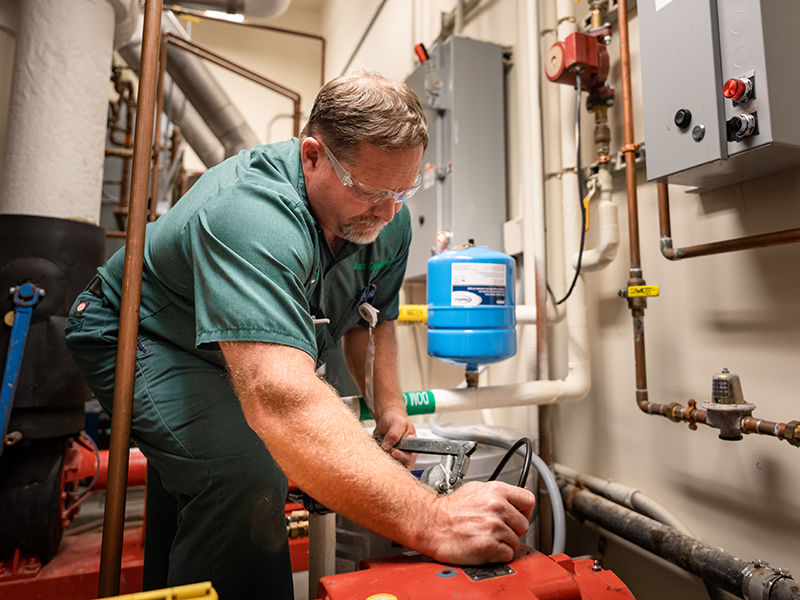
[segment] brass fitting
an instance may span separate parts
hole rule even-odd
[[[795,420],[786,424],[784,434],[784,438],[787,442],[796,447],[800,447],[800,421]]]
[[[679,403],[673,402],[668,405],[665,416],[674,422],[678,423],[683,421],[683,407]]]

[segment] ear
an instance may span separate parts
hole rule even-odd
[[[320,164],[320,157],[322,150],[319,142],[312,137],[307,137],[300,141],[301,161],[304,173],[308,173],[313,172],[319,168]]]

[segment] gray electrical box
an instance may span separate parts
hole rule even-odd
[[[485,245],[496,250],[503,250],[503,225],[506,220],[506,180],[505,157],[504,82],[502,46],[459,37],[452,37],[431,50],[429,60],[418,66],[406,81],[418,96],[424,108],[429,130],[429,144],[422,161],[424,173],[422,188],[407,202],[411,213],[413,235],[405,278],[417,278],[426,274],[427,260],[445,245],[460,246],[473,238],[475,245]],[[448,238],[443,243],[436,238],[440,232]]]
[[[800,20],[800,2],[796,0],[642,0],[638,3],[648,179],[696,187],[698,192],[713,189],[788,169],[800,164],[800,125],[796,99],[800,93],[800,81],[793,75],[794,65],[800,53],[800,37],[797,33],[797,24]]]

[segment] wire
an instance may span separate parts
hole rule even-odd
[[[510,459],[524,443],[525,446],[525,453],[524,462],[517,487],[525,487],[530,469],[533,452],[531,439],[524,437],[518,440],[506,453],[494,471],[489,477],[487,481],[492,481],[496,480]]]
[[[581,159],[581,146],[580,135],[581,113],[581,82],[580,73],[576,73],[576,85],[577,93],[575,117],[576,127],[575,133],[576,139],[576,165],[578,192],[578,199],[580,204],[581,214],[581,230],[580,249],[578,255],[575,273],[571,284],[565,296],[554,304],[559,305],[568,299],[572,292],[577,282],[581,269],[581,264],[585,241],[586,221],[586,207],[583,200],[583,189]],[[553,295],[548,283],[548,291]]]

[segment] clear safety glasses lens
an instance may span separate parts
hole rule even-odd
[[[371,205],[381,203],[392,199],[398,203],[403,202],[415,194],[422,182],[422,172],[418,173],[413,186],[405,190],[399,192],[395,192],[387,189],[378,188],[364,184],[355,179],[351,173],[345,169],[328,148],[321,140],[317,140],[323,148],[333,167],[334,171],[342,184],[346,187],[350,187],[357,192],[355,196],[362,203]]]

